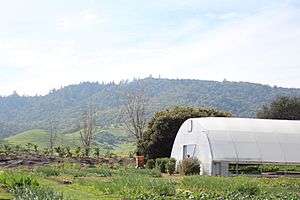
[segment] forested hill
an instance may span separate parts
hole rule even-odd
[[[192,80],[176,80],[164,79],[147,78],[139,80],[135,80],[131,82],[123,81],[118,84],[113,83],[105,84],[86,82],[76,85],[67,86],[58,90],[53,90],[48,94],[44,96],[20,96],[15,93],[13,95],[5,97],[0,97],[0,138],[23,131],[38,128],[47,129],[50,117],[58,121],[58,130],[68,132],[78,129],[78,124],[84,106],[92,104],[96,109],[98,118],[97,123],[102,126],[106,125],[122,123],[121,109],[125,99],[125,93],[135,90],[138,88],[143,88],[147,91],[149,106],[149,110],[148,115],[150,116],[156,111],[176,106],[191,106],[213,108],[231,112],[234,116],[243,117],[255,117],[257,110],[261,108],[264,104],[268,104],[279,95],[291,95],[300,96],[300,89],[291,89],[244,82],[232,82],[226,81],[220,82],[214,81]]]

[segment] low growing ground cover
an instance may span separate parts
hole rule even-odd
[[[47,199],[61,200],[70,199],[140,199],[204,199],[295,199],[299,200],[300,184],[300,179],[286,178],[262,178],[240,177],[225,177],[189,176],[184,176],[161,174],[159,170],[155,169],[136,169],[129,166],[115,166],[112,168],[103,166],[99,166],[95,168],[88,168],[83,165],[63,163],[50,166],[41,166],[34,169],[22,168],[17,168],[4,171],[0,171],[0,197],[4,199]]]

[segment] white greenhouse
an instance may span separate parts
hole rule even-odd
[[[228,176],[228,165],[257,164],[294,165],[300,165],[300,121],[286,120],[275,120],[255,119],[235,118],[209,117],[207,118],[192,118],[185,121],[180,128],[173,145],[171,156],[177,160],[177,171],[178,169],[178,162],[190,156],[198,158],[201,162],[201,174],[223,176]]]

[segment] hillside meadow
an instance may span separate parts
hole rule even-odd
[[[99,130],[95,132],[93,145],[91,146],[99,147],[101,154],[103,154],[108,151],[121,156],[127,156],[129,152],[134,152],[135,148],[132,136],[125,131],[123,127],[111,127],[106,130]],[[38,149],[41,153],[45,148],[49,148],[49,142],[50,132],[45,130],[39,129],[33,129],[35,130],[26,131],[13,136],[8,137],[3,140],[10,144],[15,145],[19,145],[25,147],[29,143],[38,145]],[[69,147],[74,150],[77,146],[82,146],[80,139],[80,135],[79,131],[78,131],[66,134],[57,133],[57,137],[55,141],[55,146],[64,146]]]

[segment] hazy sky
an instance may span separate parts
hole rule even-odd
[[[45,94],[54,88],[84,81],[91,81],[108,82],[113,80],[118,81],[135,77],[143,78],[149,76],[167,78],[184,78],[222,81],[225,77],[228,81],[246,81],[286,87],[300,87],[300,0],[294,0],[150,0],[14,0],[0,0],[0,95],[9,95],[15,90],[21,95]]]

